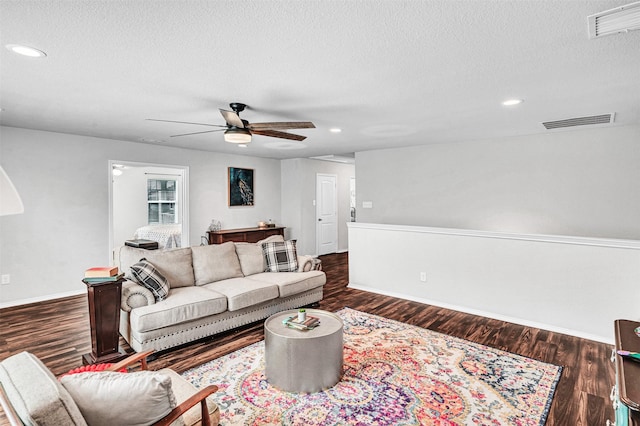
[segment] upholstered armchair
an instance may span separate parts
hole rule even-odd
[[[211,385],[199,390],[171,369],[147,371],[146,358],[152,351],[136,354],[100,372],[87,372],[65,375],[57,379],[37,357],[27,352],[19,353],[0,362],[0,402],[11,425],[56,425],[98,426],[103,425],[206,425],[217,426],[219,421],[219,410],[216,404],[207,397],[217,391],[217,386]],[[140,371],[125,373],[117,372],[139,362],[141,366]]]

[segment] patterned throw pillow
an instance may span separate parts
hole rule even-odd
[[[265,259],[267,265],[266,272],[296,272],[298,269],[296,246],[296,241],[291,239],[290,241],[262,243],[262,249]]]
[[[168,295],[170,286],[168,280],[149,262],[144,258],[137,263],[131,266],[131,272],[136,282],[151,291],[157,301],[165,300]]]

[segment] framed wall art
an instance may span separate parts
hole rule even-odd
[[[230,207],[241,206],[254,206],[254,170],[252,169],[229,167],[228,170],[228,199]]]

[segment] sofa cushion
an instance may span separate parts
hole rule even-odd
[[[311,271],[307,272],[266,272],[254,275],[246,278],[257,281],[277,285],[279,289],[279,297],[285,297],[323,286],[326,282],[326,275],[321,271]]]
[[[21,352],[0,362],[0,382],[13,406],[24,424],[34,424],[47,426],[68,425],[87,425],[80,411],[70,395],[41,361],[31,353]]]
[[[272,235],[262,240],[260,240],[256,243],[260,248],[264,243],[273,242],[281,242],[285,241],[284,237],[281,235]]]
[[[290,241],[278,242],[268,242],[262,244],[262,250],[267,264],[266,271],[273,272],[294,272],[298,270],[296,243],[295,239]]]
[[[243,275],[246,276],[264,272],[267,267],[266,261],[262,249],[262,244],[270,242],[283,242],[285,238],[281,235],[273,235],[254,243],[238,242],[234,243],[236,248],[236,252],[239,259]]]
[[[227,243],[195,247],[192,247],[193,267],[196,285],[202,285],[230,278],[242,277],[243,276],[239,260],[233,242],[225,242]]]
[[[246,276],[264,272],[266,268],[266,262],[260,245],[253,243],[235,243],[236,252],[238,256],[243,275]]]
[[[163,418],[177,406],[176,399],[172,391],[171,378],[165,374],[152,371],[141,371],[128,374],[114,372],[88,372],[63,376],[60,381],[66,390],[70,393],[89,425],[117,425],[122,426],[151,424]]]
[[[146,250],[127,246],[123,246],[120,251],[120,269],[127,274],[126,277],[132,279],[130,267],[144,258],[151,262],[168,281],[171,288],[193,286],[195,281],[192,263],[192,253],[191,248],[183,248],[167,250]]]
[[[170,286],[167,280],[150,262],[143,258],[141,261],[131,266],[131,272],[137,283],[142,286],[150,290],[153,294],[156,301],[164,300],[168,295]]]
[[[277,285],[270,283],[253,280],[246,278],[233,278],[205,285],[205,288],[218,292],[226,296],[229,311],[234,311],[258,304],[266,301],[278,298],[279,294],[279,290]]]
[[[159,329],[168,326],[216,314],[227,310],[227,298],[223,294],[206,288],[192,286],[194,287],[171,288],[167,299],[154,304],[133,309],[130,314],[130,324],[132,329],[138,332],[144,332]]]

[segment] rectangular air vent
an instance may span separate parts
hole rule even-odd
[[[588,24],[589,38],[593,38],[636,30],[640,29],[640,2],[633,3],[595,14],[588,17]]]
[[[609,124],[614,122],[615,113],[610,113],[612,114],[607,114],[583,117],[572,118],[568,119],[553,121],[544,122],[542,123],[547,130],[554,129],[578,126],[590,125],[599,124]]]

